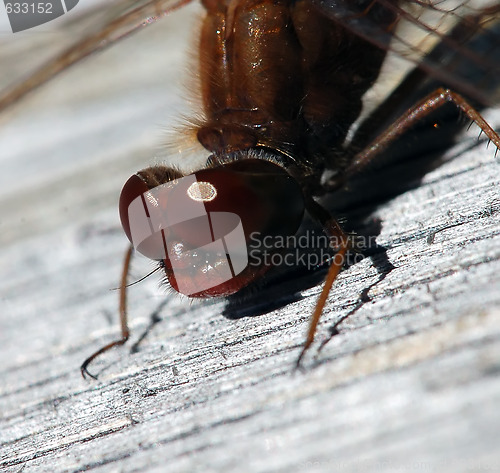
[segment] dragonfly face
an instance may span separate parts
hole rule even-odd
[[[268,265],[252,263],[249,257],[248,245],[252,244],[259,248],[264,248],[264,242],[295,234],[301,222],[304,211],[304,197],[298,183],[281,166],[264,159],[255,152],[248,155],[233,155],[229,162],[201,170],[186,176],[166,167],[148,168],[131,177],[124,186],[120,199],[120,214],[123,227],[128,238],[138,251],[151,259],[160,261],[171,286],[180,293],[193,297],[228,296],[238,291],[262,275],[269,269]],[[274,249],[267,247],[267,252]]]

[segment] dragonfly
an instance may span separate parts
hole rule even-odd
[[[126,296],[130,264],[134,248],[157,262],[174,289],[191,297],[223,297],[239,292],[271,270],[271,265],[238,265],[227,245],[229,232],[242,225],[241,239],[246,246],[255,232],[263,239],[295,235],[306,212],[323,228],[335,253],[310,322],[307,337],[297,360],[297,367],[314,340],[316,329],[331,289],[344,264],[346,255],[357,244],[318,199],[341,189],[416,124],[450,102],[481,129],[499,150],[500,138],[478,112],[479,108],[500,102],[499,74],[500,62],[493,59],[500,45],[500,5],[495,1],[300,0],[288,1],[205,0],[199,45],[202,112],[186,129],[205,149],[204,165],[188,176],[169,165],[146,168],[129,178],[120,196],[120,212],[123,228],[131,243],[125,258],[120,287],[121,336],[92,354],[81,366],[82,375],[94,376],[86,368],[99,355],[129,339]],[[95,31],[77,42],[0,96],[0,111],[15,105],[27,94],[69,67],[185,6],[190,0],[118,2],[96,15]],[[406,104],[407,94],[430,79],[441,85],[412,104]],[[151,222],[154,209],[160,207],[154,231],[137,244],[138,222]],[[390,56],[403,65],[397,74],[385,70]],[[198,251],[209,242],[223,241],[224,250]],[[389,76],[394,85],[384,95],[375,89]],[[171,215],[193,210],[195,216],[186,223],[180,217],[172,219]],[[229,219],[210,220],[222,215],[237,215],[238,220]],[[130,210],[138,201],[143,206],[138,215]],[[209,224],[210,238],[201,237]],[[377,94],[378,104],[371,103]]]

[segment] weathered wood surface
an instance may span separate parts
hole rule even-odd
[[[1,472],[312,471],[500,471],[498,440],[500,433],[500,231],[499,164],[473,127],[439,165],[415,185],[379,206],[372,215],[382,223],[377,243],[386,248],[387,264],[368,257],[340,274],[319,327],[318,341],[305,361],[305,372],[292,371],[320,286],[304,291],[300,300],[263,315],[230,320],[221,316],[224,302],[206,305],[163,294],[154,277],[130,289],[132,343],[144,337],[133,354],[127,346],[110,352],[91,365],[99,380],[82,380],[78,368],[85,357],[117,335],[117,293],[107,290],[117,285],[126,243],[119,227],[115,202],[121,185],[131,173],[153,160],[158,125],[168,126],[175,108],[181,108],[175,83],[183,80],[175,59],[177,49],[164,46],[154,51],[155,66],[144,50],[171,36],[164,36],[164,27],[155,27],[118,48],[93,59],[27,100],[0,130],[1,287],[0,292],[0,466]],[[338,334],[317,354],[317,347],[328,335],[328,328],[349,313]],[[179,13],[169,27],[177,32],[188,13]],[[137,260],[134,273],[137,278],[151,267]],[[499,128],[500,114],[490,110],[486,116]],[[160,320],[148,329],[156,309]],[[84,84],[74,89],[75,80],[84,76]],[[161,66],[168,49],[171,63]],[[109,74],[96,76],[105,64]]]

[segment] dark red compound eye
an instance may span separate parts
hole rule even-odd
[[[266,247],[265,242],[272,242],[274,237],[294,235],[303,219],[304,203],[302,192],[296,181],[281,167],[270,162],[256,159],[246,159],[232,162],[215,168],[205,169],[183,177],[179,177],[152,188],[143,175],[132,176],[124,186],[120,199],[120,214],[124,230],[137,251],[152,259],[163,260],[167,277],[172,287],[181,293],[194,297],[225,296],[236,292],[269,269],[261,264],[253,264],[249,257],[250,245],[258,251],[272,252],[272,248]]]

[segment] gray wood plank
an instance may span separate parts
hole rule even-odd
[[[116,290],[126,241],[119,227],[115,200],[128,175],[153,161],[162,140],[161,129],[171,127],[177,111],[183,111],[182,51],[174,41],[190,43],[183,34],[190,11],[172,17],[169,26],[155,27],[78,67],[25,101],[0,128],[1,293],[0,297],[0,470],[8,472],[260,471],[412,471],[451,472],[477,470],[499,471],[500,395],[500,233],[499,164],[492,149],[477,140],[477,129],[464,132],[458,145],[447,152],[441,165],[426,173],[421,182],[379,205],[369,218],[382,222],[376,242],[385,248],[392,271],[373,255],[344,270],[330,295],[313,350],[306,356],[304,372],[292,372],[321,285],[302,291],[301,299],[263,315],[230,320],[221,316],[225,302],[191,302],[166,292],[153,276],[130,290],[132,345],[145,335],[135,352],[125,346],[100,357],[92,366],[100,380],[82,380],[78,369],[83,359],[118,334]],[[317,351],[332,325],[351,313],[339,326],[340,333]],[[133,272],[137,279],[151,268],[150,263],[137,258]],[[500,112],[492,109],[485,116],[499,129]],[[157,309],[160,320],[150,330],[151,316]],[[358,213],[370,208],[370,202],[359,202]],[[384,179],[389,175],[375,173],[367,179]]]

